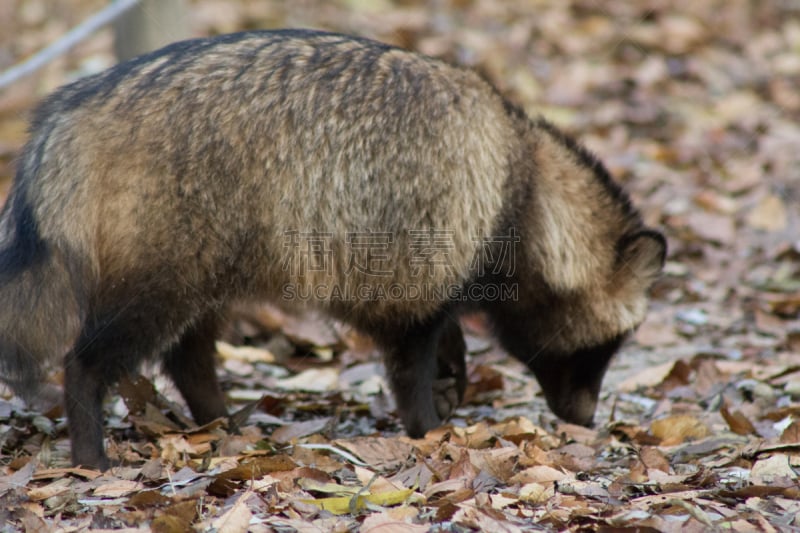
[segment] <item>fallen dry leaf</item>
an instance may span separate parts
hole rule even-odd
[[[661,439],[661,446],[668,446],[682,443],[689,439],[694,440],[704,438],[710,434],[708,427],[695,417],[688,415],[674,415],[654,421],[650,426],[650,432],[656,437]]]
[[[217,531],[221,533],[246,533],[249,529],[250,521],[253,517],[253,513],[246,504],[246,502],[251,493],[248,490],[238,497],[232,506],[212,522],[212,526]]]
[[[786,208],[782,199],[776,195],[768,195],[761,200],[749,213],[747,217],[747,223],[753,228],[766,231],[781,231],[786,227],[788,219]]]
[[[739,411],[730,412],[727,405],[723,405],[720,410],[720,412],[732,431],[740,435],[758,434],[752,423],[748,420],[746,416]]]
[[[475,67],[526,112],[547,117],[589,146],[631,195],[647,223],[664,231],[670,244],[664,274],[653,288],[649,318],[610,363],[592,429],[565,424],[551,414],[533,377],[501,350],[484,315],[461,317],[468,353],[466,401],[444,426],[417,440],[404,437],[374,342],[322,316],[290,315],[269,303],[237,304],[231,323],[219,338],[220,376],[234,417],[197,428],[170,382],[156,370],[119,388],[105,407],[109,453],[125,465],[104,473],[71,467],[57,374],[30,406],[0,387],[0,522],[7,531],[83,530],[172,531],[463,531],[793,531],[800,528],[799,465],[800,421],[800,196],[796,179],[800,161],[799,35],[796,5],[782,0],[719,3],[682,0],[531,2],[527,0],[279,2],[197,0],[185,4],[194,36],[253,28],[318,27],[375,38]],[[114,63],[111,28],[96,32],[39,73],[0,92],[0,197],[7,195],[31,109],[53,87]],[[104,0],[28,0],[0,2],[0,70],[31,55],[107,4]],[[319,510],[325,500],[341,515]]]

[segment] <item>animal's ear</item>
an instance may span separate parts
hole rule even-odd
[[[644,230],[625,237],[620,243],[616,272],[617,280],[621,285],[630,287],[634,286],[646,289],[650,287],[660,275],[664,265],[667,249],[666,239],[661,233],[650,230]]]

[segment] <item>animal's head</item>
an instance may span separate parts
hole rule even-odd
[[[626,195],[596,158],[547,123],[537,123],[531,134],[534,164],[529,174],[530,191],[524,204],[518,207],[519,218],[514,222],[521,236],[521,252],[517,258],[519,288],[518,301],[505,303],[493,312],[495,324],[503,345],[534,372],[554,413],[565,420],[587,426],[592,422],[603,377],[611,358],[626,338],[645,319],[648,290],[661,273],[666,255],[666,241],[660,233],[647,229]]]
[[[625,340],[644,319],[647,307],[647,292],[662,270],[666,249],[665,240],[658,232],[643,230],[622,239],[612,270],[595,284],[579,289],[560,290],[538,283],[533,285],[521,284],[517,302],[506,302],[493,313],[495,327],[505,348],[533,371],[542,388],[549,406],[556,415],[569,422],[585,425],[592,423],[603,378],[611,358]]]
[[[567,421],[583,425],[592,423],[603,378],[611,359],[623,342],[644,319],[647,307],[647,291],[659,275],[663,265],[666,248],[665,240],[660,234],[646,230],[622,239],[613,271],[607,279],[605,285],[586,292],[578,291],[552,295],[551,306],[541,308],[541,313],[545,314],[542,327],[535,328],[534,351],[527,354],[525,362],[534,373],[544,392],[548,405],[555,414]]]

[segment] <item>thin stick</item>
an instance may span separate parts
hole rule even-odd
[[[35,72],[53,60],[69,51],[73,47],[100,28],[108,24],[138,4],[141,0],[115,0],[102,10],[96,13],[77,26],[53,43],[25,61],[10,68],[0,74],[0,91],[18,80]]]

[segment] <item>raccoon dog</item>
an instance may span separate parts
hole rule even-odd
[[[102,401],[110,385],[149,358],[159,360],[185,399],[197,423],[227,414],[214,369],[214,340],[228,303],[245,297],[321,309],[372,336],[384,352],[387,372],[406,431],[415,438],[440,424],[464,393],[464,344],[457,318],[463,311],[485,311],[502,346],[532,369],[554,414],[574,423],[591,424],[604,372],[614,351],[646,315],[646,292],[661,270],[665,254],[664,237],[648,228],[598,160],[546,121],[527,117],[475,73],[384,44],[343,35],[301,30],[250,32],[176,43],[60,88],[38,107],[0,223],[0,374],[18,392],[31,396],[49,358],[64,357],[66,410],[74,463],[104,469],[110,464],[103,447]]]

